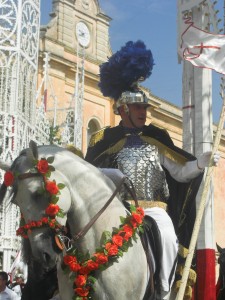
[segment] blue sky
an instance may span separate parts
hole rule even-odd
[[[153,94],[182,108],[182,65],[178,64],[177,55],[177,33],[176,12],[177,8],[176,0],[99,0],[100,6],[105,13],[112,18],[110,29],[110,38],[112,50],[116,51],[128,41],[131,40],[135,41],[139,39],[143,40],[148,48],[152,51],[155,63],[151,77],[142,84],[150,89]],[[218,122],[222,101],[219,95],[220,74],[213,72],[213,114],[214,122]],[[43,25],[47,23],[49,19],[48,15],[51,11],[52,5],[52,0],[41,0],[41,24]],[[218,0],[216,7],[220,10],[219,14],[222,18],[223,0]]]

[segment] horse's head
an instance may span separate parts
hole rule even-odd
[[[55,240],[55,235],[63,231],[66,220],[66,215],[70,207],[70,193],[68,188],[61,183],[65,182],[62,174],[53,168],[53,156],[50,157],[49,154],[39,153],[36,144],[31,142],[29,149],[23,150],[18,158],[13,162],[5,176],[4,182],[2,185],[0,193],[1,197],[0,202],[4,197],[6,189],[11,189],[12,202],[19,206],[22,215],[21,222],[21,226],[16,233],[25,238],[29,238],[33,256],[37,259],[44,265],[46,269],[50,269],[55,265],[59,252]]]

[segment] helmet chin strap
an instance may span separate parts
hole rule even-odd
[[[130,115],[129,114],[128,112],[128,117],[130,121],[133,126],[133,127],[138,128],[134,123],[132,120]]]
[[[129,108],[128,105],[125,105],[125,109],[124,109],[127,115],[129,120],[134,128],[138,128],[134,123],[131,117],[129,112]]]

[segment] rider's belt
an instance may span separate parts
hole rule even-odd
[[[153,201],[139,200],[138,203],[138,205],[144,209],[156,207],[164,208],[162,209],[167,210],[167,204],[165,202],[157,201]],[[135,201],[133,200],[128,201],[130,204],[135,205]]]

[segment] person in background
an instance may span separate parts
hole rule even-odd
[[[7,284],[8,280],[8,274],[6,272],[2,271],[0,273],[0,300],[20,300],[20,299],[15,292],[8,288]]]
[[[23,289],[25,285],[24,281],[24,277],[23,274],[17,274],[15,277],[15,281],[12,285],[12,289],[18,296],[20,300],[22,296],[22,289]]]
[[[147,111],[151,106],[148,99],[138,83],[150,76],[154,64],[151,51],[146,49],[145,44],[141,41],[133,42],[131,41],[110,57],[108,61],[100,66],[100,88],[104,96],[111,97],[114,101],[114,113],[120,115],[121,121],[119,125],[113,128],[105,128],[92,135],[85,159],[97,167],[102,168],[117,168],[130,179],[135,187],[139,206],[143,207],[146,215],[154,219],[158,226],[160,238],[160,247],[157,251],[160,255],[160,269],[159,273],[160,291],[156,299],[169,299],[172,285],[174,281],[178,254],[178,239],[180,244],[179,249],[180,258],[177,270],[181,270],[184,258],[182,254],[188,248],[195,217],[195,197],[199,187],[205,167],[208,166],[211,156],[211,152],[204,153],[197,159],[192,155],[175,146],[168,133],[152,124],[146,126]],[[133,203],[130,195],[125,188],[122,194],[122,199]],[[212,159],[216,165],[220,155],[216,153]],[[179,276],[175,279],[179,282]]]

